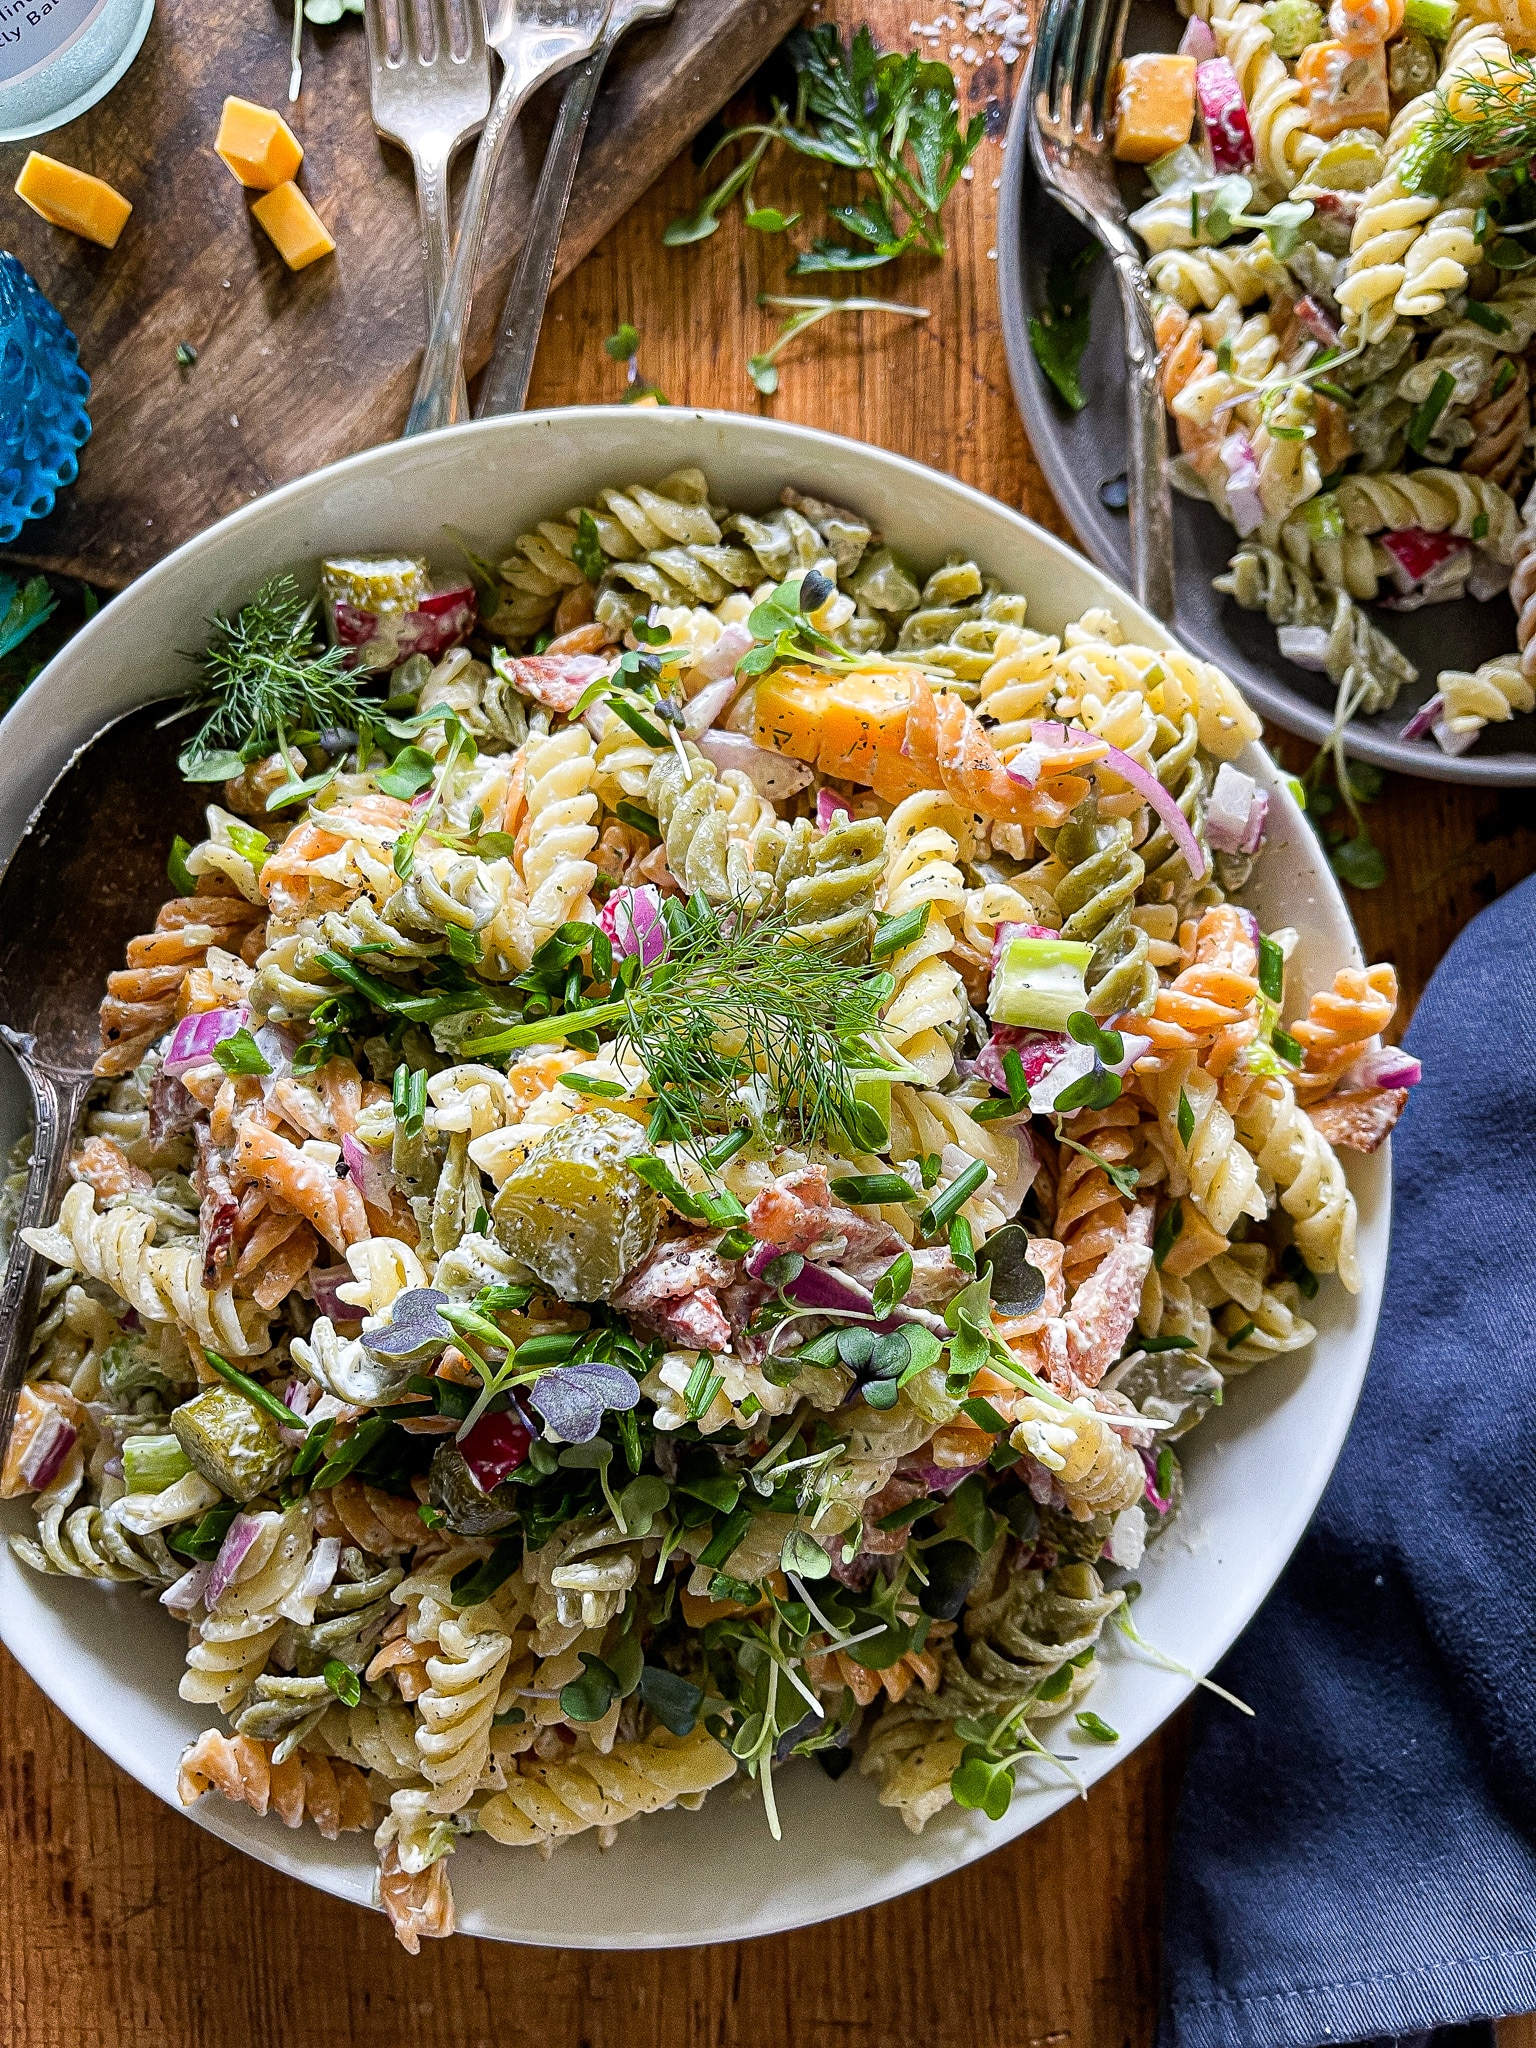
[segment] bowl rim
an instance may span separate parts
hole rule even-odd
[[[1029,343],[1030,300],[1025,255],[1025,194],[1031,181],[1043,203],[1055,204],[1041,186],[1032,162],[1029,123],[1033,97],[1027,79],[1015,102],[1006,133],[997,225],[998,291],[1004,345],[1016,405],[1032,451],[1055,496],[1095,565],[1116,585],[1123,569],[1103,543],[1103,522],[1094,487],[1071,462],[1049,411],[1051,400]],[[1422,780],[1500,787],[1536,786],[1536,747],[1519,753],[1446,755],[1438,746],[1424,747],[1358,721],[1345,731],[1345,748],[1349,755]],[[1321,745],[1331,739],[1333,724],[1328,712],[1259,671],[1246,669],[1235,679],[1244,696],[1283,728]],[[1227,672],[1231,656],[1192,630],[1184,634],[1185,643]]]
[[[51,1632],[19,1620],[12,1603],[0,1600],[0,1639],[39,1686],[100,1750],[176,1811],[281,1872],[358,1904],[377,1903],[345,1847],[276,1828],[239,1808],[206,1798],[190,1809],[176,1804],[160,1766],[106,1697],[51,1670]],[[862,1866],[858,1894],[828,1907],[798,1904],[794,1887],[784,1887],[771,1914],[748,1925],[698,1929],[606,1927],[528,1930],[496,1923],[484,1913],[460,1914],[460,1931],[543,1945],[618,1948],[685,1946],[786,1932],[885,1901],[962,1868],[1034,1827],[1076,1795],[1070,1785],[1022,1792],[1002,1824],[928,1831],[906,1863],[892,1852],[877,1877]],[[722,428],[830,459],[846,459],[949,497],[959,515],[1010,526],[1048,572],[1053,560],[1087,580],[1132,633],[1164,646],[1177,639],[1095,564],[1012,506],[910,458],[816,428],[712,409],[675,407],[628,414],[638,437],[653,437],[662,457],[684,426]],[[255,499],[184,543],[116,596],[50,662],[0,724],[6,762],[25,757],[25,745],[44,741],[49,701],[131,606],[149,600],[215,544],[332,486],[413,460],[415,443],[397,441],[360,452]],[[1326,1426],[1311,1443],[1310,1483],[1283,1500],[1275,1519],[1275,1571],[1252,1574],[1223,1608],[1221,1626],[1198,1661],[1201,1674],[1219,1660],[1262,1604],[1316,1509],[1353,1418],[1380,1309],[1391,1215],[1389,1148],[1383,1148],[1372,1183],[1372,1220],[1380,1238],[1380,1258],[1363,1264],[1354,1330],[1338,1334],[1357,1356],[1337,1380]],[[419,439],[423,452],[476,446],[582,421],[612,425],[614,407],[593,405],[469,422]],[[1082,1758],[1086,1782],[1094,1783],[1149,1738],[1195,1688],[1199,1678],[1138,1665],[1146,1721],[1116,1751]],[[1310,832],[1269,755],[1254,744],[1251,764],[1271,790],[1272,812],[1285,817],[1309,852],[1305,875],[1354,935],[1345,901]],[[165,696],[164,680],[140,687],[135,703]],[[1318,1372],[1314,1350],[1299,1353],[1302,1375]],[[1275,1359],[1266,1370],[1278,1387],[1286,1359]],[[876,1813],[872,1786],[857,1787]]]

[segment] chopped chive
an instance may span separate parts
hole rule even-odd
[[[221,1354],[205,1348],[203,1355],[209,1365],[219,1376],[245,1396],[250,1402],[280,1424],[305,1432],[308,1428],[306,1421],[269,1390],[233,1366]]]
[[[831,1180],[831,1191],[842,1200],[857,1204],[885,1205],[908,1202],[915,1198],[915,1191],[906,1179],[897,1173],[844,1176]]]
[[[173,840],[167,863],[168,874],[174,888],[180,895],[195,895],[197,891],[197,880],[186,865],[187,857],[191,850],[189,842],[178,834]]]
[[[611,696],[608,700],[610,709],[640,738],[647,744],[659,750],[670,745],[666,734],[623,697]]]
[[[359,969],[349,957],[331,949],[321,949],[315,956],[319,964],[334,976],[367,997],[370,1002],[387,1013],[394,1011],[403,991]]]
[[[705,1165],[713,1169],[721,1168],[751,1141],[751,1129],[744,1126],[709,1145],[702,1154]]]
[[[602,1078],[567,1073],[560,1076],[560,1085],[580,1094],[606,1098],[622,1098],[628,1092],[622,1083]]]
[[[1285,955],[1278,943],[1267,935],[1259,939],[1259,985],[1261,994],[1270,1002],[1278,1003],[1282,999],[1285,968]]]
[[[1150,1354],[1162,1353],[1174,1350],[1196,1349],[1193,1338],[1181,1335],[1137,1338],[1138,1348]]]
[[[1229,1349],[1234,1349],[1245,1342],[1254,1334],[1257,1327],[1255,1321],[1249,1320],[1238,1329],[1227,1336],[1224,1341]]]
[[[991,1403],[981,1396],[972,1396],[961,1402],[961,1411],[983,1431],[996,1435],[1007,1436],[1010,1427],[1009,1423]]]
[[[690,1420],[697,1420],[706,1414],[724,1383],[723,1377],[714,1371],[712,1354],[702,1353],[690,1376],[684,1396],[686,1412]]]
[[[988,1168],[979,1160],[971,1163],[920,1215],[919,1228],[923,1235],[932,1236],[943,1230],[968,1199],[984,1185],[988,1177]]]
[[[931,912],[932,904],[924,903],[894,919],[889,920],[878,929],[871,944],[870,955],[872,961],[879,961],[903,949],[917,940],[925,931]]]
[[[619,820],[653,839],[660,839],[661,833],[659,822],[652,814],[625,799],[614,806],[614,814]]]
[[[1407,444],[1418,454],[1423,455],[1440,416],[1455,391],[1455,381],[1449,372],[1442,371],[1438,375],[1428,395],[1416,410],[1407,429]]]
[[[974,1238],[969,1220],[962,1215],[951,1220],[949,1235],[950,1255],[956,1266],[974,1277],[977,1271]]]
[[[1470,299],[1465,306],[1465,316],[1492,334],[1509,331],[1510,323],[1506,316],[1491,304]]]
[[[1009,1048],[1003,1055],[1003,1069],[1009,1102],[1016,1110],[1029,1102],[1029,1087],[1019,1052],[1014,1048]]]
[[[1489,515],[1485,512],[1478,514],[1472,523],[1470,531],[1470,538],[1475,542],[1480,542],[1486,538],[1489,530]]]
[[[1303,1049],[1296,1039],[1283,1030],[1277,1028],[1272,1034],[1271,1041],[1274,1050],[1279,1057],[1289,1065],[1298,1069],[1302,1067],[1305,1055]]]
[[[323,1675],[326,1686],[344,1706],[351,1708],[359,1705],[361,1697],[361,1683],[357,1672],[337,1658],[331,1658],[325,1663]]]
[[[1492,388],[1492,396],[1496,398],[1502,395],[1515,380],[1516,373],[1513,363],[1506,357],[1501,364]],[[1482,516],[1485,532],[1487,524],[1486,514]]]

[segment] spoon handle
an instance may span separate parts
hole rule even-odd
[[[0,1451],[8,1443],[36,1320],[47,1262],[23,1241],[21,1230],[49,1224],[56,1212],[66,1177],[71,1138],[93,1076],[52,1069],[34,1060],[8,1029],[0,1028],[30,1087],[35,1111],[35,1136],[25,1193],[0,1293]]]

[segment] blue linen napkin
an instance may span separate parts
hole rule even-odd
[[[1160,2048],[1314,2048],[1536,2009],[1536,1215],[1536,877],[1484,911],[1461,935],[1435,974],[1406,1040],[1426,1070],[1396,1135],[1393,1249],[1374,1357],[1354,1426],[1315,1520],[1279,1586],[1222,1667],[1221,1681],[1256,1709],[1252,1721],[1203,1696],[1175,1830],[1167,1892]]]

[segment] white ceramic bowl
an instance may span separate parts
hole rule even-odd
[[[600,407],[506,418],[378,448],[271,494],[178,550],[102,611],[56,658],[0,727],[0,852],[9,854],[32,807],[71,751],[110,718],[174,688],[213,611],[235,606],[279,568],[309,575],[325,553],[426,552],[445,566],[461,560],[442,528],[451,522],[494,559],[534,520],[585,500],[602,483],[655,480],[684,463],[701,465],[720,499],[751,510],[771,506],[785,483],[858,508],[923,572],[958,548],[1029,599],[1034,624],[1053,631],[1092,604],[1111,608],[1134,637],[1166,645],[1170,636],[1083,558],[1008,508],[937,473],[868,447],[774,421],[689,411]],[[718,1792],[700,1814],[666,1813],[626,1829],[605,1855],[588,1835],[550,1861],[474,1840],[454,1854],[452,1876],[462,1930],[507,1939],[592,1949],[681,1945],[773,1933],[871,1905],[953,1871],[1040,1822],[1073,1794],[1050,1774],[1025,1783],[1002,1825],[952,1807],[915,1838],[855,1770],[835,1784],[807,1763],[777,1778],[784,1842],[772,1843],[757,1799]],[[1138,1627],[1171,1657],[1201,1673],[1218,1661],[1274,1583],[1316,1505],[1347,1431],[1372,1345],[1389,1237],[1389,1171],[1386,1153],[1348,1164],[1360,1208],[1361,1295],[1325,1282],[1316,1303],[1317,1345],[1255,1371],[1187,1442],[1187,1503],[1181,1520],[1144,1564]],[[208,1715],[177,1700],[182,1631],[139,1593],[37,1576],[0,1550],[0,1636],[42,1689],[99,1747],[172,1805],[178,1756]],[[1307,993],[1360,955],[1349,918],[1317,842],[1258,748],[1243,763],[1271,791],[1271,833],[1252,896],[1263,922],[1302,931],[1296,974]],[[210,1796],[192,1811],[198,1823],[278,1869],[361,1905],[372,1900],[373,1851],[366,1833],[331,1844]],[[1114,1749],[1084,1744],[1078,1768],[1091,1783],[1147,1738],[1188,1694],[1189,1682],[1111,1644],[1091,1706],[1122,1734]],[[1,1074],[0,1106],[13,1136],[26,1114],[18,1076]],[[24,1505],[10,1504],[4,1525],[27,1527]]]

